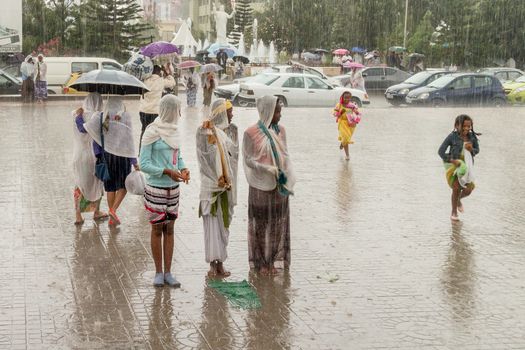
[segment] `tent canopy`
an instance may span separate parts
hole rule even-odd
[[[196,41],[192,35],[188,25],[185,21],[183,21],[181,26],[178,31],[171,43],[178,46],[192,46],[197,47],[198,45],[197,41]]]

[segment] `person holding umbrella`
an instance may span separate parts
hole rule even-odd
[[[175,79],[167,72],[165,68],[158,65],[155,65],[153,69],[153,74],[148,78],[144,80],[144,84],[148,87],[150,91],[143,94],[140,99],[139,111],[141,124],[142,126],[139,146],[139,150],[142,141],[142,137],[148,125],[152,123],[158,115],[160,102],[164,89],[172,89],[175,85]]]
[[[222,47],[216,55],[217,63],[222,67],[224,72],[226,72],[226,68],[228,57],[228,55]],[[221,79],[222,73],[223,72],[219,71],[219,79]]]

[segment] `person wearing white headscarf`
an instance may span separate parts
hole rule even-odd
[[[180,135],[177,124],[180,117],[181,102],[176,96],[170,94],[165,96],[160,100],[159,115],[146,129],[143,136],[140,154],[140,168],[146,175],[147,184],[145,189],[144,202],[152,228],[151,235],[151,246],[156,272],[153,283],[156,286],[162,286],[166,283],[171,286],[177,288],[181,285],[171,273],[171,268],[174,245],[174,222],[178,218],[179,198],[179,182],[189,183],[190,173],[186,167],[182,158],[180,148]],[[162,261],[164,255],[164,270]]]
[[[34,97],[34,80],[33,82],[35,70],[33,59],[32,55],[28,55],[25,59],[20,68],[21,73],[22,77],[22,83],[21,94],[24,102],[32,101]]]
[[[95,112],[90,120],[85,123],[83,126],[96,143],[94,146],[98,164],[105,162],[109,172],[109,179],[104,181],[104,189],[106,191],[110,217],[109,225],[119,225],[121,222],[116,212],[126,195],[125,181],[126,177],[130,174],[132,166],[137,167],[137,163],[135,149],[133,140],[132,123],[131,115],[127,111],[120,97],[110,97],[107,102],[103,112]],[[102,140],[101,133],[103,133],[103,143]]]
[[[72,112],[72,116],[75,118],[74,137],[73,160],[73,168],[75,184],[74,196],[76,215],[75,225],[79,225],[84,222],[81,213],[86,212],[93,211],[95,220],[106,218],[107,214],[100,211],[100,204],[103,193],[103,183],[95,175],[95,167],[96,159],[93,146],[93,140],[89,135],[83,125],[92,117],[95,112],[102,110],[103,100],[99,93],[91,93],[84,99],[82,107]]]
[[[250,267],[259,271],[264,274],[277,274],[277,268],[288,268],[290,264],[290,238],[289,195],[293,194],[293,189],[295,178],[287,148],[286,129],[279,123],[281,116],[281,105],[276,96],[264,96],[256,101],[259,117],[259,121],[245,131],[243,141],[243,153],[245,174],[249,185],[248,212],[248,235],[249,259]]]
[[[197,94],[199,81],[199,74],[195,72],[194,68],[191,68],[185,72],[183,76],[186,88],[187,102],[187,107],[194,107],[196,103]]]
[[[43,54],[39,54],[35,67],[35,97],[38,102],[43,102],[44,99],[47,99],[47,65],[44,61],[44,57]]]
[[[196,135],[196,142],[197,156],[200,172],[200,193],[199,216],[203,217],[205,250],[205,261],[210,264],[209,277],[228,277],[231,273],[225,270],[223,264],[227,257],[227,248],[229,237],[229,227],[231,222],[236,201],[238,150],[238,146],[225,131],[229,129],[230,121],[228,109],[231,115],[231,102],[228,106],[226,99],[217,99],[212,105],[210,117],[198,129]]]

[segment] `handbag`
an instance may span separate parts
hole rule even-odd
[[[106,181],[110,179],[110,176],[107,164],[105,160],[104,153],[104,144],[103,127],[102,123],[103,113],[101,113],[100,118],[100,127],[102,152],[101,161],[96,163],[95,168],[95,176],[102,181]]]

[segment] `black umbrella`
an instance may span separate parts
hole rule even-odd
[[[101,94],[126,95],[131,94],[141,94],[150,91],[147,86],[135,77],[123,71],[113,70],[94,70],[84,74],[71,84],[67,86],[76,89],[77,91],[90,92],[97,92]]]
[[[201,51],[197,51],[196,54],[197,55],[207,55],[210,53],[206,50],[199,50]]]
[[[244,64],[248,64],[250,62],[248,58],[244,56],[238,55],[239,56],[234,56],[233,59],[234,61],[241,60],[242,63]]]

